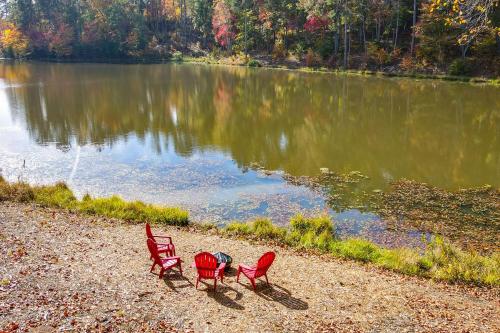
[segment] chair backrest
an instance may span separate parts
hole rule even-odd
[[[256,277],[259,277],[267,273],[267,271],[272,264],[275,258],[275,253],[271,251],[267,252],[261,256],[257,263],[256,272]]]
[[[146,223],[146,233],[148,238],[153,239],[154,239],[154,237],[152,233],[151,228],[149,224],[150,223]]]
[[[149,238],[147,240],[147,245],[152,258],[156,264],[160,265],[161,267],[161,259],[159,254],[158,251],[156,242],[153,239]]]
[[[171,256],[175,256],[176,254],[175,250],[175,246],[174,245],[170,243],[171,244],[165,245],[162,248],[166,255],[170,257]]]
[[[214,278],[215,274],[215,270],[217,269],[217,260],[215,256],[210,253],[206,252],[201,252],[195,256],[195,262],[196,268],[200,277],[205,278]]]

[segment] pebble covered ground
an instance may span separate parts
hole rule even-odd
[[[169,227],[153,230],[172,236],[178,253],[184,261],[184,276],[173,271],[163,279],[149,272],[150,263],[145,242],[144,226],[70,213],[62,210],[46,209],[24,204],[0,203],[0,332],[168,332],[172,331],[219,332],[225,331],[244,332],[500,332],[500,290],[448,285],[401,275],[353,262],[344,261],[226,238],[205,232]],[[245,278],[237,284],[234,270],[229,272],[223,284],[219,284],[215,293],[206,283],[195,289],[195,272],[190,266],[195,254],[201,251],[222,251],[230,254],[235,262],[253,263],[266,250],[276,250],[277,258],[269,273],[270,287],[261,281],[254,292]]]

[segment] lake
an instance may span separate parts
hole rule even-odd
[[[77,195],[109,196],[116,193],[126,199],[187,208],[194,221],[212,221],[221,225],[233,220],[267,216],[283,226],[297,212],[308,214],[329,213],[335,218],[340,235],[359,235],[387,245],[418,243],[422,234],[420,230],[400,232],[387,227],[385,221],[367,207],[352,205],[337,205],[311,186],[289,181],[290,177],[317,176],[321,168],[340,174],[356,172],[365,177],[359,186],[366,193],[386,191],[392,181],[410,179],[448,190],[478,187],[486,184],[500,188],[500,88],[442,81],[385,78],[299,72],[280,70],[186,64],[133,65],[23,63],[0,62],[0,173],[10,181],[22,180],[35,184],[47,184],[65,180]],[[356,196],[356,191],[349,190],[346,196]]]

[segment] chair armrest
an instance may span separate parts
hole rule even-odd
[[[158,245],[162,245],[173,246],[173,244],[171,243],[162,243],[154,242]]]
[[[243,264],[239,264],[239,267],[243,268],[241,269],[250,270],[256,270],[256,267],[246,266],[248,265]]]
[[[226,263],[224,262],[220,264],[217,269],[220,270],[224,270],[226,266]]]
[[[169,239],[169,240],[172,245],[172,237],[168,236],[157,235],[153,235],[154,238],[162,238]]]
[[[226,263],[221,263],[216,270],[216,276],[221,277],[225,276],[224,275],[224,271],[226,266]]]
[[[162,260],[179,260],[179,261],[181,260],[179,256],[172,256],[168,257],[162,258]]]

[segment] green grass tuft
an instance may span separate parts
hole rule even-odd
[[[252,231],[249,224],[235,221],[230,223],[224,228],[224,232],[230,235],[237,236],[244,236],[251,235]]]
[[[291,218],[290,223],[290,233],[285,237],[288,244],[298,247],[311,248],[315,248],[327,252],[335,238],[333,224],[331,220],[328,216],[322,216],[310,218],[305,218],[303,215],[299,214]]]
[[[496,253],[489,257],[483,256],[473,252],[466,252],[438,237],[434,237],[432,241],[428,244],[426,251],[419,261],[420,265],[428,276],[439,280],[443,280],[453,282],[462,282],[474,284],[496,285],[500,285],[500,254]]]
[[[108,198],[103,198],[93,199],[87,193],[81,201],[76,198],[71,190],[63,182],[48,186],[33,186],[23,183],[14,183],[10,184],[4,181],[0,181],[0,201],[8,200],[18,202],[35,202],[45,207],[52,207],[69,209],[89,214],[121,219],[131,222],[147,222],[159,224],[186,226],[189,222],[187,211],[178,208],[160,207],[138,201],[132,202],[127,202],[119,197],[115,196]]]
[[[65,183],[59,182],[52,186],[47,186],[33,187],[35,194],[35,201],[39,204],[46,207],[54,207],[63,208],[74,209],[78,203],[76,198],[68,187]]]
[[[30,202],[34,200],[35,194],[32,188],[28,184],[21,182],[14,184],[10,184],[2,179],[0,182],[0,202],[9,200],[19,202]]]
[[[362,239],[355,238],[351,238],[343,241],[332,242],[330,245],[330,249],[331,253],[337,256],[344,258],[352,259],[365,262],[375,262],[380,256],[380,248],[372,242]]]
[[[235,221],[227,225],[223,230],[227,234],[235,236],[250,236],[263,239],[283,241],[286,235],[286,229],[275,226],[269,219],[258,218],[248,223],[244,223]]]
[[[113,196],[109,198],[96,198],[98,199],[87,198],[78,203],[78,210],[82,211],[86,213],[121,219],[134,223],[146,222],[169,225],[177,225],[182,226],[188,224],[188,213],[178,208],[160,207],[138,201],[127,202],[117,196]]]
[[[269,219],[255,219],[251,224],[251,229],[254,235],[258,237],[258,238],[274,240],[283,240],[286,234],[286,229],[275,226]]]

